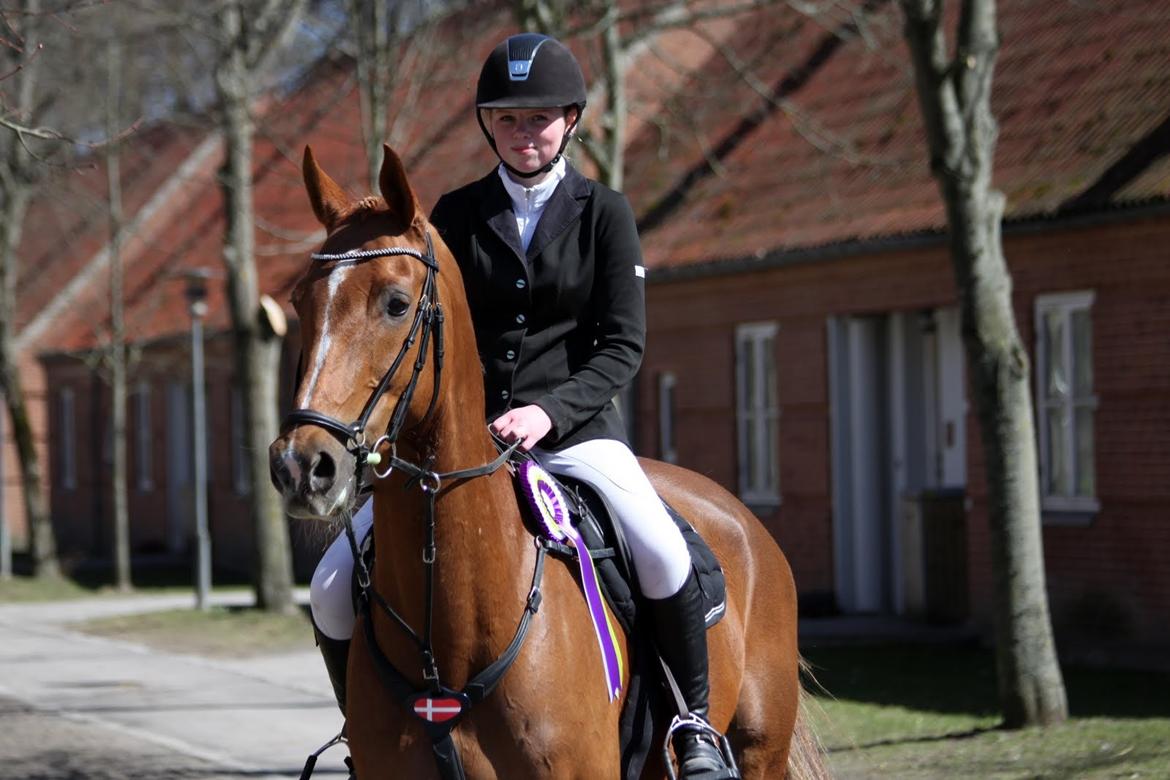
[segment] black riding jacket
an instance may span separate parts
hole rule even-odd
[[[534,404],[546,411],[554,426],[539,446],[556,450],[591,439],[608,438],[626,441],[624,427],[612,399],[634,377],[642,359],[645,334],[644,269],[633,213],[624,195],[587,178],[570,166],[545,206],[527,251],[523,251],[511,200],[496,171],[441,197],[430,218],[461,267],[485,377],[487,420],[493,420],[510,408]]]

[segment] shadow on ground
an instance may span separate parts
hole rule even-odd
[[[975,643],[922,645],[894,643],[802,648],[816,681],[809,686],[814,692],[823,692],[837,699],[942,713],[993,716],[999,711],[993,653]],[[1067,666],[1063,670],[1073,717],[1143,718],[1170,717],[1170,674]]]

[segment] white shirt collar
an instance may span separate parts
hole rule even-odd
[[[519,214],[542,210],[544,206],[551,197],[557,186],[566,174],[567,168],[566,159],[562,156],[554,165],[545,179],[541,182],[531,187],[527,187],[512,180],[507,171],[501,163],[497,170],[505,188],[513,203],[514,211]]]

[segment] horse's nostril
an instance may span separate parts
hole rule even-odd
[[[282,491],[288,488],[291,484],[291,475],[288,468],[279,460],[273,458],[270,462],[270,474],[271,480],[276,488]]]
[[[335,461],[328,453],[320,452],[314,462],[310,474],[310,485],[316,490],[326,489],[331,486],[336,475],[336,468]]]

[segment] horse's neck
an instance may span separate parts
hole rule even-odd
[[[503,624],[515,620],[531,582],[531,569],[524,570],[531,544],[520,520],[512,479],[505,467],[492,474],[443,485],[434,506],[436,557],[432,615],[436,655],[442,670],[461,678],[459,664],[475,666],[482,651],[476,645],[486,635],[498,636],[513,629]],[[405,477],[396,475],[379,486],[375,496],[377,559],[374,581],[379,592],[420,635],[425,627],[425,573],[423,558],[429,501],[417,484],[407,485]],[[481,419],[472,422],[483,436],[468,428],[460,446],[445,436],[438,436],[432,470],[441,473],[483,465],[496,456]],[[403,646],[403,631],[380,618],[375,623],[383,647]]]

